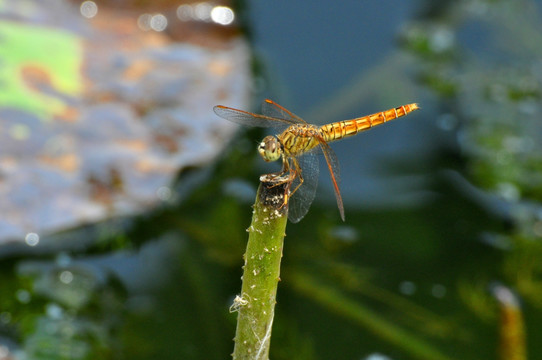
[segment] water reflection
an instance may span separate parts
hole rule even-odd
[[[73,281],[74,277],[73,273],[72,272],[68,270],[63,270],[59,275],[59,281],[65,284],[69,284]]]
[[[23,304],[28,304],[31,300],[31,295],[29,291],[23,289],[19,289],[18,291],[17,289],[15,296],[18,301]]]
[[[166,186],[162,186],[158,188],[156,192],[157,197],[162,201],[166,202],[171,200],[173,196],[172,190],[168,187]]]
[[[137,20],[137,24],[140,29],[144,31],[148,31],[152,29],[151,28],[150,24],[152,19],[152,15],[147,13],[144,13],[139,16]]]
[[[97,4],[93,1],[85,1],[81,3],[80,8],[80,13],[85,17],[90,19],[96,16],[98,12],[98,8]]]
[[[355,227],[351,226],[339,225],[341,226],[335,226],[331,228],[329,232],[331,237],[336,240],[348,244],[356,242],[359,238],[359,234],[357,229]]]
[[[159,32],[164,31],[168,25],[168,21],[166,16],[162,14],[152,14],[146,13],[142,14],[138,17],[137,24],[141,30],[146,31],[153,30]]]
[[[195,20],[202,21],[206,21],[204,22],[210,21],[211,17],[212,4],[205,2],[199,2],[201,3],[196,3],[193,7],[194,11],[193,12],[194,16],[193,19]]]
[[[150,21],[149,25],[151,29],[155,31],[160,32],[165,30],[168,24],[168,21],[166,17],[162,14],[154,14],[150,19]]]
[[[223,6],[215,6],[211,11],[211,15],[210,13],[211,19],[216,23],[222,25],[229,25],[233,22],[235,18],[233,10],[231,8]]]
[[[391,360],[391,358],[385,355],[378,353],[374,353],[369,355],[365,358],[363,359],[367,360]]]
[[[27,245],[33,247],[38,245],[39,243],[39,235],[35,233],[28,233],[25,237],[25,241]]]
[[[431,294],[436,298],[443,298],[446,294],[447,290],[445,286],[441,284],[434,284],[431,288]]]
[[[399,284],[399,292],[405,295],[412,295],[416,292],[417,288],[417,286],[414,282],[410,281],[404,281]]]
[[[188,4],[183,4],[178,7],[176,11],[178,19],[185,22],[190,21],[214,22],[214,23],[222,25],[228,25],[232,24],[235,18],[235,14],[232,8],[225,6],[216,6],[208,2],[198,2],[200,3]]]

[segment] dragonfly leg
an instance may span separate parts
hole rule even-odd
[[[283,166],[281,171],[274,173],[268,174],[269,183],[271,183],[270,187],[273,187],[286,184],[283,204],[279,207],[281,208],[288,204],[288,200],[291,195],[298,189],[301,184],[297,185],[293,192],[291,190],[291,186],[293,182],[298,175],[298,171],[295,169],[298,169],[297,163],[294,158],[289,158],[283,157]],[[294,163],[290,164],[290,160]]]
[[[293,181],[293,179],[296,177],[292,177],[292,168],[291,168],[289,163],[289,159],[285,157],[283,157],[283,164],[282,168],[279,172],[267,174],[267,175],[273,184],[272,186],[276,186],[281,185],[285,183]],[[287,176],[285,175],[288,174]]]
[[[296,159],[292,158],[293,165],[290,174],[290,187],[296,177],[299,179],[299,184],[297,184],[295,188],[291,191],[289,191],[289,193],[288,197],[291,197],[302,185],[304,181],[300,167]]]
[[[286,191],[286,195],[284,198],[284,202],[283,206],[287,205],[290,197],[296,192],[303,183],[303,178],[299,169],[300,168],[295,158],[291,158],[292,166],[288,163],[286,171],[290,172],[289,173],[287,178],[288,184]],[[299,178],[299,182],[293,190],[290,189],[297,176]]]

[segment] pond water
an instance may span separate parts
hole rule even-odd
[[[361,116],[413,102],[421,103],[421,110],[373,130],[332,145],[341,163],[341,189],[345,201],[346,223],[340,220],[329,177],[323,165],[315,203],[300,224],[288,224],[271,347],[271,359],[503,359],[512,356],[537,358],[542,351],[541,329],[542,279],[542,158],[541,100],[542,92],[542,1],[408,1],[388,0],[376,2],[343,1],[339,2],[252,2],[236,12],[243,21],[254,52],[253,112],[264,97],[271,98],[309,121],[320,124]],[[135,216],[122,216],[53,234],[36,246],[0,247],[2,258],[0,313],[0,348],[35,359],[124,358],[149,359],[225,359],[232,353],[236,314],[228,311],[240,287],[242,261],[258,176],[269,169],[256,154],[256,144],[266,134],[258,128],[240,132],[212,163],[184,168],[171,188],[173,199]]]

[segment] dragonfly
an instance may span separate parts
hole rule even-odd
[[[246,126],[251,126],[284,129],[280,134],[266,136],[258,146],[258,153],[267,162],[276,161],[282,158],[282,169],[278,173],[269,174],[283,183],[289,182],[285,203],[288,207],[288,217],[291,222],[298,223],[306,214],[315,197],[319,174],[319,165],[318,154],[323,153],[330,174],[341,219],[345,222],[344,206],[339,187],[340,176],[339,163],[337,156],[328,143],[358,134],[375,126],[406,115],[420,108],[417,103],[413,103],[393,108],[370,115],[348,120],[339,121],[320,126],[308,123],[298,116],[270,99],[265,99],[262,105],[262,115],[221,105],[214,106],[214,113],[224,119]]]

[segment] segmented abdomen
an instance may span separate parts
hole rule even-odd
[[[351,136],[355,135],[360,132],[394,119],[404,116],[420,108],[415,102],[411,104],[405,105],[370,115],[350,120],[346,120],[324,125],[320,127],[320,131],[323,136],[325,141],[329,142]]]

